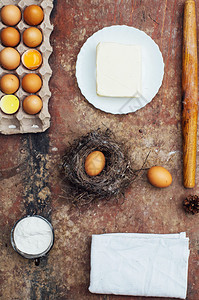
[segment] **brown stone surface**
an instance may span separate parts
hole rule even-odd
[[[191,190],[185,189],[182,184],[181,96],[181,57],[183,8],[184,0],[125,0],[84,0],[70,1],[54,1],[54,8],[50,19],[54,27],[51,42],[54,51],[50,59],[53,75],[50,82],[50,87],[52,94],[49,105],[51,116],[51,127],[47,132],[40,134],[29,134],[10,136],[0,135],[0,194],[1,208],[0,227],[1,231],[0,244],[1,261],[0,298],[4,300],[47,300],[75,300],[96,299],[107,300],[144,299],[144,297],[132,297],[90,294],[88,290],[89,281],[90,243],[92,234],[108,232],[126,232],[171,233],[185,231],[190,239],[190,252],[187,300],[199,300],[199,220],[197,215],[186,215],[182,208],[182,201],[187,195],[199,193],[199,154],[197,158],[196,187]],[[87,102],[81,94],[76,83],[75,72],[76,57],[81,47],[88,37],[101,28],[114,24],[123,24],[136,27],[144,31],[156,41],[162,52],[165,64],[165,73],[162,87],[152,102],[142,109],[134,113],[126,115],[115,115],[107,114],[96,109]],[[112,130],[119,141],[124,141],[129,148],[129,155],[135,168],[140,168],[146,156],[150,152],[146,167],[162,165],[170,171],[173,177],[173,184],[165,189],[155,188],[148,183],[145,171],[126,192],[125,201],[108,201],[95,202],[80,210],[70,205],[59,171],[62,156],[68,143],[91,130],[105,126]],[[33,213],[41,214],[52,222],[55,232],[55,243],[49,255],[41,261],[40,266],[35,266],[34,262],[23,258],[14,251],[10,243],[10,232],[13,225],[22,216]],[[196,0],[197,10],[199,15],[199,1]]]

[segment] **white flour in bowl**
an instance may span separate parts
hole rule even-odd
[[[51,228],[49,224],[43,219],[37,216],[28,216],[17,223],[13,234],[14,242],[17,249],[22,252],[31,255],[38,255],[44,252],[49,248],[52,243],[53,237],[53,233]]]

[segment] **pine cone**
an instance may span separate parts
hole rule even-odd
[[[183,202],[183,206],[185,210],[185,211],[190,213],[195,214],[199,213],[199,197],[196,195],[189,195]]]

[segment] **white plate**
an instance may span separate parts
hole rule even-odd
[[[86,99],[95,107],[103,111],[114,114],[124,114],[134,112],[143,107],[152,100],[157,93],[162,83],[164,72],[164,64],[162,55],[157,44],[145,33],[133,27],[122,25],[115,25],[110,27],[106,27],[98,31],[88,38],[82,47],[78,55],[76,65],[76,75],[79,88]],[[97,95],[96,90],[96,47],[99,42],[114,42],[124,44],[129,44],[140,45],[142,49],[142,95],[138,98],[124,98],[102,97]]]

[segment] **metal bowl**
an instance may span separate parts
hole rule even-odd
[[[11,243],[14,250],[19,254],[25,258],[32,259],[36,259],[35,263],[38,264],[39,262],[39,260],[38,259],[46,255],[51,249],[54,243],[54,232],[53,228],[51,224],[48,220],[41,216],[37,215],[31,215],[33,216],[28,215],[24,217],[23,217],[16,222],[13,227],[11,231]],[[46,250],[38,254],[33,254],[25,253],[18,249],[15,242],[14,237],[14,231],[16,227],[17,224],[21,221],[26,218],[30,218],[33,217],[39,218],[45,221],[49,226],[52,232],[52,236],[51,241],[49,245]]]

